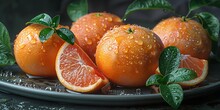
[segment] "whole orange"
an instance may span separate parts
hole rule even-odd
[[[57,53],[59,49],[64,42],[61,38],[59,38],[57,34],[53,34],[48,40],[43,43],[41,43],[39,38],[39,34],[42,29],[46,28],[45,26],[37,24],[31,24],[22,30],[17,36],[14,43],[14,52],[16,61],[20,68],[25,72],[31,75],[37,76],[54,77],[56,76],[55,65],[55,61]]]
[[[121,19],[117,16],[116,15],[104,12],[96,12],[94,13],[90,13],[81,17],[77,21],[72,24],[71,30],[74,34],[76,38],[76,42],[89,56],[93,61],[95,61],[95,57],[94,55],[96,51],[96,47],[99,41],[106,32],[107,31],[113,28],[114,26],[123,24]]]
[[[144,86],[146,82],[146,81],[149,77],[150,76],[155,73],[155,71],[158,66],[158,62],[160,54],[164,47],[159,37],[150,30],[146,28],[140,26],[134,25],[123,25],[119,27],[116,27],[105,34],[104,35],[100,41],[97,47],[96,54],[96,62],[98,67],[106,76],[112,82],[117,84],[117,85],[133,87]]]
[[[155,32],[161,39],[165,47],[171,46],[175,46],[179,49],[182,54],[188,54],[194,57],[202,59],[208,59],[209,56],[211,52],[211,40],[209,39],[207,31],[203,28],[201,24],[196,21],[188,19],[185,20],[185,21],[181,18],[176,17],[172,17],[164,20],[159,23],[153,28],[153,32]]]

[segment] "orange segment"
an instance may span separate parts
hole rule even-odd
[[[83,50],[76,44],[72,45],[65,43],[60,49],[57,55],[56,62],[56,70],[59,81],[67,88],[74,91],[79,92],[93,92],[100,89],[102,87],[108,83],[108,81],[102,73],[98,70],[96,66]]]
[[[178,67],[183,68],[187,68],[193,70],[197,73],[197,78],[194,79],[189,81],[185,81],[178,84],[182,85],[184,87],[193,86],[197,85],[203,81],[204,81],[204,80],[206,77],[208,73],[208,61],[204,59],[200,59],[193,57],[189,55],[182,55],[182,58],[180,62],[180,66]],[[156,74],[160,74],[159,68],[157,68],[155,72]]]
[[[208,73],[208,61],[203,59],[200,59],[192,57],[189,55],[182,55],[182,57],[180,65],[181,68],[188,68],[194,70],[197,74],[198,77],[192,80],[179,83],[183,86],[194,86],[202,82],[206,77]]]

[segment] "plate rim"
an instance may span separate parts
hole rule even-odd
[[[92,105],[119,106],[117,105],[124,106],[139,105],[148,104],[163,103],[162,97],[157,93],[158,94],[153,94],[133,95],[112,95],[92,94],[84,94],[57,92],[33,88],[17,85],[10,83],[2,81],[0,81],[0,85],[1,89],[2,90],[6,92],[11,93],[22,96],[26,96],[26,97],[44,100],[49,101],[61,102],[79,104],[88,105]],[[205,93],[211,93],[210,91],[214,90],[215,88],[220,87],[220,80],[216,82],[208,85],[195,88],[187,90],[184,90],[184,100],[186,100],[194,98],[200,96]],[[209,91],[206,90],[209,89]]]

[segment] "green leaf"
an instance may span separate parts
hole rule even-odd
[[[9,53],[0,53],[0,66],[14,65],[13,64],[15,63],[15,59],[13,55]]]
[[[57,30],[56,31],[56,32],[62,39],[71,44],[74,44],[74,34],[69,30],[65,28],[61,28]]]
[[[42,43],[49,39],[53,34],[54,32],[55,31],[51,28],[45,28],[42,30],[41,31],[39,35],[40,40]]]
[[[179,49],[173,46],[171,46],[166,48],[165,48],[161,54],[159,60],[159,68],[160,72],[162,75],[166,75],[177,69],[179,67],[181,56]]]
[[[211,6],[220,7],[220,1],[218,0],[190,0],[189,5],[189,10],[192,11],[200,8],[204,6]]]
[[[161,79],[162,79],[163,76],[159,74],[155,74],[151,76],[150,76],[146,82],[146,86],[157,85],[161,84],[157,81]]]
[[[49,26],[50,27],[52,23],[52,19],[51,18],[48,14],[44,13],[40,14],[35,17],[25,24],[32,24],[30,23],[37,24],[41,24],[47,26]]]
[[[213,15],[210,13],[206,12],[202,12],[196,15],[196,17],[198,17],[201,24],[203,25],[204,29],[206,29],[208,32],[210,39],[212,39],[212,40],[217,42],[218,40],[220,27],[218,26],[220,26],[218,18],[217,18]]]
[[[8,31],[4,25],[4,23],[3,25],[0,21],[0,66],[11,65],[13,65],[15,62],[14,56],[12,55],[12,51],[10,43],[10,37]]]
[[[88,4],[87,0],[73,0],[73,2],[68,5],[67,9],[67,13],[71,20],[74,21],[75,21],[82,16],[88,13]]]
[[[183,99],[183,91],[180,85],[178,84],[172,84],[168,85],[160,85],[159,88],[162,98],[170,105],[175,109],[177,109],[180,105]]]
[[[60,17],[61,16],[57,15],[56,16],[52,18],[52,23],[51,27],[55,28],[59,25],[60,21]]]
[[[171,11],[175,10],[172,8],[172,6],[168,1],[164,0],[136,0],[130,4],[127,9],[123,18],[124,19],[126,19],[127,16],[132,13],[139,10],[143,10],[156,9],[161,9]]]
[[[169,78],[168,77],[168,82],[166,83],[177,83],[185,81],[188,81],[193,79],[197,77],[197,75],[195,71],[185,68],[179,68],[170,73],[171,74]]]

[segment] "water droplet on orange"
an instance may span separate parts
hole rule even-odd
[[[36,40],[34,39],[33,39],[29,42],[32,44],[36,44]]]
[[[123,52],[126,53],[128,52],[128,48],[124,48]]]
[[[25,44],[20,44],[19,46],[21,49],[25,47]]]
[[[138,61],[138,62],[141,66],[143,63],[142,61]]]
[[[129,39],[133,39],[133,36],[129,36]]]
[[[104,19],[110,22],[113,21],[112,17],[107,17],[109,18],[106,18]]]
[[[92,40],[87,38],[86,36],[85,39],[85,40],[88,45],[91,45],[92,44]]]
[[[143,41],[141,40],[135,40],[135,42],[139,45],[143,45]]]
[[[147,45],[147,48],[150,49],[152,48],[152,45]]]

